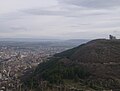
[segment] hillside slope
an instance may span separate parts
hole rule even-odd
[[[80,85],[90,88],[99,90],[104,89],[120,89],[120,40],[115,40],[97,39],[99,40],[94,40],[87,43],[79,46],[75,48],[71,49],[55,55],[46,62],[39,65],[36,69],[32,76],[30,78],[34,79],[35,83],[39,79],[40,82],[42,78],[42,80],[47,81],[52,84],[71,84],[66,82],[69,80],[76,82],[74,83],[79,83],[80,87],[82,86]],[[38,82],[37,84],[39,84]]]

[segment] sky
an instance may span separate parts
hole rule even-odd
[[[89,39],[104,38],[108,38],[108,35],[111,34],[117,36],[117,38],[120,38],[120,0],[0,0],[0,38],[31,38],[52,39]]]

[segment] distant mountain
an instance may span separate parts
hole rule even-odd
[[[65,46],[69,48],[72,48],[81,44],[88,42],[90,40],[84,39],[73,39],[69,40],[57,39],[41,39],[27,38],[0,38],[0,45],[12,45],[17,43],[18,44],[28,44],[32,45],[41,44],[49,46],[56,46],[60,47],[58,46],[62,47],[60,46]]]
[[[0,41],[9,41],[22,42],[41,42],[54,41],[62,41],[59,39],[45,39],[33,38],[0,38]]]
[[[49,39],[36,38],[0,38],[0,41],[16,41],[20,42],[18,41],[23,42],[45,42],[49,41],[54,42],[58,42],[62,41],[60,42],[65,41],[74,42],[72,41],[77,42],[78,40],[78,42],[82,41],[80,42],[84,41],[83,42],[89,39],[72,39],[66,40],[68,39],[64,40],[66,39],[51,39],[47,38]]]
[[[81,45],[72,49],[62,52],[63,53],[56,54],[47,61],[39,65],[34,72],[29,78],[24,81],[25,83],[25,84],[29,85],[34,82],[34,86],[36,86],[37,87],[40,81],[47,81],[52,84],[62,84],[67,85],[78,86],[75,88],[79,88],[90,89],[100,90],[107,89],[120,89],[120,40],[111,40],[101,39],[97,39]]]
[[[63,48],[62,52],[64,50],[67,50],[77,46],[84,43],[88,42],[88,40],[86,39],[75,39],[67,40],[53,39],[38,39],[24,38],[0,38],[0,46],[11,46],[24,47],[22,46],[27,47],[38,47],[42,46],[47,48],[48,47],[56,47]]]
[[[86,39],[72,39],[68,40],[65,40],[57,41],[53,43],[53,46],[59,46],[57,45],[64,46],[70,46],[72,48],[84,43],[88,42],[90,40]]]

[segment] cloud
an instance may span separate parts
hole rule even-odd
[[[69,12],[63,11],[55,11],[42,9],[26,9],[28,10],[24,10],[23,12],[28,14],[37,15],[50,15],[59,16],[67,14]]]
[[[4,22],[9,21],[18,20],[23,19],[21,18],[27,15],[21,12],[16,11],[18,12],[13,12],[0,15],[0,22]]]
[[[8,2],[12,2],[10,4],[5,1],[4,0],[4,5],[2,5],[0,0],[0,8],[2,9],[2,13],[0,10],[0,35],[3,36],[8,37],[6,36],[15,37],[41,37],[46,38],[44,37],[65,38],[93,38],[104,37],[108,35],[110,34],[108,33],[113,33],[112,31],[118,31],[114,33],[118,33],[119,33],[120,27],[120,6],[119,8],[120,1],[118,0],[45,0],[43,3],[42,0],[36,1],[38,0],[30,0],[30,4],[29,2],[28,4],[29,0],[25,1],[18,1],[14,0]],[[8,3],[8,9],[3,6],[7,5]],[[9,7],[13,6],[12,7],[12,8]],[[15,5],[12,4],[14,3]]]
[[[90,8],[106,8],[115,7],[120,5],[120,0],[59,0],[60,4],[61,3],[69,4],[78,6],[82,7],[81,6],[83,7]]]
[[[20,26],[13,26],[9,28],[12,30],[15,31],[27,31],[27,28]]]
[[[99,9],[101,10],[93,9],[79,8],[80,7],[67,6],[69,7],[62,5],[64,6],[60,5],[62,6],[59,5],[61,8],[62,9],[54,10],[50,8],[48,9],[44,8],[46,9],[36,8],[23,10],[20,12],[22,12],[29,15],[34,15],[49,16],[59,16],[70,17],[74,17],[78,18],[84,16],[97,16],[110,14],[112,12],[109,10],[103,10]]]

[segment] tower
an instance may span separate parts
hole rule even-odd
[[[117,38],[115,36],[111,35],[109,35],[109,39],[111,40],[115,40]]]

